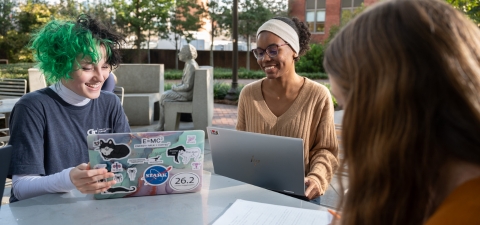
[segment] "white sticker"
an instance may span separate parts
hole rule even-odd
[[[130,164],[142,164],[148,159],[142,158],[130,158],[132,159],[128,159],[127,162]]]
[[[106,168],[107,166],[107,164],[96,164],[93,168],[93,169],[97,169]]]
[[[133,167],[134,168],[129,168],[127,169],[127,173],[129,177],[130,181],[134,181],[136,176],[137,170],[137,168]]]
[[[151,158],[146,159],[146,162],[148,162],[148,164],[159,164],[163,163],[163,160],[161,160],[161,155],[156,156]]]
[[[115,183],[119,183],[123,182],[123,175],[120,173],[116,174],[114,174],[114,180],[117,182]]]
[[[177,191],[189,191],[195,189],[200,183],[200,178],[197,174],[193,173],[179,173],[172,176],[169,182],[170,187],[174,190]]]
[[[121,163],[117,162],[114,162],[111,166],[111,172],[121,172],[123,171],[123,167]]]
[[[187,135],[186,145],[187,144],[196,144],[196,135]]]
[[[191,164],[192,170],[200,170],[201,168],[202,163],[200,162],[192,162]]]

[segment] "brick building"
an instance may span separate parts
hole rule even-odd
[[[289,17],[296,17],[302,21],[307,22],[311,33],[312,33],[311,42],[316,43],[321,42],[327,38],[331,26],[340,24],[341,16],[342,12],[346,10],[352,11],[356,8],[361,6],[362,2],[366,7],[380,0],[289,0]]]

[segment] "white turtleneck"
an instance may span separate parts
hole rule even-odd
[[[12,184],[15,197],[19,200],[25,199],[49,193],[67,192],[76,188],[71,181],[69,173],[75,167],[71,167],[57,173],[46,176],[40,176],[39,174],[21,175],[13,175]],[[60,81],[48,87],[55,92],[66,102],[75,106],[83,106],[89,103],[91,99],[81,96],[64,86],[62,82]]]
[[[60,81],[50,86],[49,88],[56,92],[63,100],[72,105],[77,106],[83,106],[89,103],[90,99],[83,96],[81,96],[77,94],[63,85],[64,84]]]

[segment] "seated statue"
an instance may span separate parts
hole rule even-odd
[[[158,131],[163,131],[164,129],[165,118],[164,109],[164,105],[165,101],[191,101],[193,97],[193,91],[195,70],[199,68],[198,64],[195,60],[197,57],[197,52],[194,46],[189,44],[183,46],[178,55],[180,61],[186,62],[183,70],[182,81],[179,85],[173,85],[171,90],[169,90],[163,93],[160,100],[160,116],[159,125],[157,128]]]

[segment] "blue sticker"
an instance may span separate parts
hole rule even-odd
[[[165,166],[158,165],[154,165],[147,168],[144,172],[143,177],[144,182],[145,180],[145,185],[149,185],[156,186],[160,185],[164,183],[168,180],[169,175],[169,171],[172,169],[172,165],[167,168],[163,167]]]

